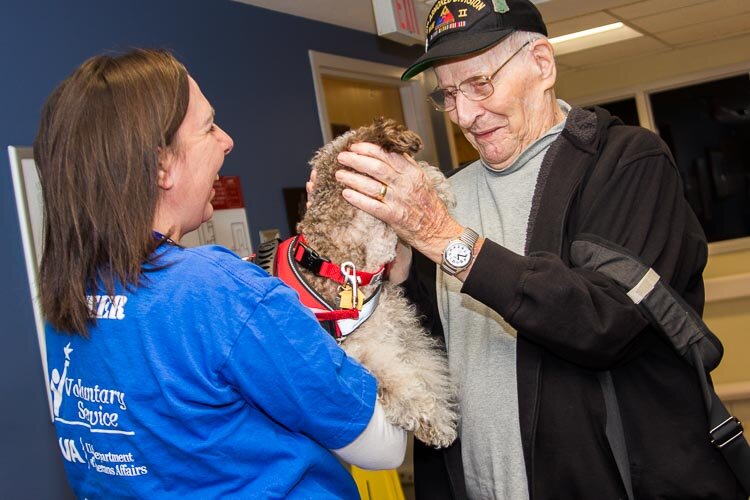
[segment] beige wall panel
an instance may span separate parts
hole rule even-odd
[[[651,37],[644,36],[627,40],[585,50],[562,55],[555,58],[562,64],[573,67],[583,67],[583,65],[594,65],[608,63],[621,59],[644,56],[645,55],[663,50],[667,50],[667,46]]]
[[[677,10],[639,18],[631,21],[634,26],[642,28],[651,33],[659,33],[696,24],[696,20],[707,22],[723,19],[728,19],[734,16],[750,11],[750,0],[716,0],[711,2],[693,5]]]
[[[558,78],[557,89],[558,96],[571,101],[606,93],[614,93],[619,90],[626,90],[634,87],[647,85],[652,82],[665,80],[708,70],[721,68],[742,63],[747,63],[750,59],[748,55],[750,44],[750,34],[712,42],[697,46],[631,59],[578,71],[563,72]]]
[[[703,317],[706,323],[722,342],[725,350],[724,358],[719,366],[713,373],[715,384],[746,381],[750,380],[750,368],[748,364],[750,360],[750,296],[740,299],[730,300],[706,304]]]
[[[741,401],[733,401],[726,405],[729,412],[740,420],[747,429],[747,422],[750,422],[750,399],[746,399]],[[747,430],[746,435],[747,437]]]
[[[609,9],[614,14],[624,19],[633,19],[656,14],[693,5],[712,2],[714,0],[647,0],[628,5]]]
[[[666,42],[674,45],[678,45],[690,43],[700,40],[709,40],[727,37],[744,32],[750,32],[750,11],[733,17],[691,26],[685,28],[659,33],[658,36]],[[746,50],[750,55],[750,46]],[[748,4],[750,5],[750,0],[748,0]]]
[[[712,287],[714,282],[718,282],[720,295],[729,293],[737,298],[707,303],[704,310],[704,319],[709,327],[720,339],[724,345],[725,352],[724,359],[714,373],[714,381],[718,384],[744,382],[750,383],[750,293],[748,288],[747,277],[750,272],[750,237],[713,244],[704,276],[707,286],[707,297],[713,296]],[[725,251],[730,247],[736,247],[735,251]],[[750,392],[746,400],[750,403]],[[724,283],[728,279],[734,283]]]
[[[749,250],[709,256],[709,260],[703,275],[705,279],[715,278],[729,276],[735,274],[739,274],[750,273],[750,248]],[[750,324],[748,328],[750,331]]]
[[[618,20],[610,15],[603,12],[599,12],[566,20],[553,23],[547,23],[547,28],[549,37],[555,37],[601,26],[618,22]]]

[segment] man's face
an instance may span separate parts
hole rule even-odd
[[[185,117],[175,135],[174,143],[176,150],[174,154],[174,187],[178,190],[176,198],[179,204],[182,234],[195,229],[202,223],[210,219],[213,213],[211,202],[215,194],[213,184],[224,161],[224,156],[231,151],[233,144],[232,138],[214,123],[214,111],[194,80],[189,78],[189,102]]]
[[[494,93],[483,101],[471,101],[459,92],[456,96],[456,108],[448,113],[450,119],[459,126],[467,139],[479,152],[483,160],[497,170],[505,169],[530,144],[536,139],[534,123],[539,120],[543,104],[543,94],[534,76],[533,60],[529,53],[530,46],[526,46],[495,75],[492,81]],[[444,88],[455,87],[468,78],[479,75],[490,75],[508,59],[517,47],[505,47],[501,44],[473,57],[436,65],[434,69],[439,87]]]

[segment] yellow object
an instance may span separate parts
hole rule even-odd
[[[356,483],[362,500],[405,500],[404,495],[398,475],[397,470],[374,471],[364,470],[352,465],[351,472]]]

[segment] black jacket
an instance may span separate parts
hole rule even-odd
[[[667,148],[656,135],[642,128],[625,126],[602,109],[591,111],[573,108],[561,136],[551,145],[542,165],[532,205],[525,257],[517,255],[490,241],[485,242],[461,291],[495,309],[518,331],[517,370],[520,427],[531,500],[565,499],[592,500],[627,498],[605,434],[606,414],[597,371],[610,370],[614,381],[628,449],[635,499],[725,499],[746,498],[723,458],[709,443],[708,426],[695,370],[678,356],[673,347],[614,282],[595,272],[572,268],[569,258],[570,244],[581,234],[592,234],[619,245],[644,260],[700,314],[704,305],[702,273],[708,256],[704,233],[685,200],[677,169]],[[415,477],[418,499],[465,498],[459,442],[442,453],[417,444],[415,448]],[[443,336],[435,299],[435,265],[416,254],[406,291],[426,316],[426,323],[434,335]]]

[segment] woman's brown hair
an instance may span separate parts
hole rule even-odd
[[[189,98],[188,75],[184,66],[166,51],[140,49],[118,56],[100,55],[87,60],[54,90],[46,102],[34,146],[34,157],[39,170],[44,202],[44,243],[40,274],[40,299],[45,318],[58,330],[88,336],[88,327],[96,321],[86,295],[101,294],[102,285],[107,295],[114,295],[116,282],[125,287],[136,286],[143,279],[142,270],[159,242],[153,237],[152,226],[159,195],[157,183],[159,152],[171,146],[176,132],[185,117]]]

